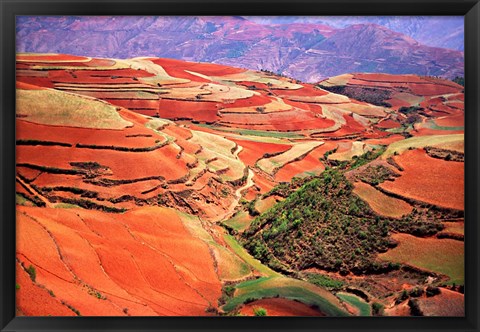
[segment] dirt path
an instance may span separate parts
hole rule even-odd
[[[52,203],[46,198],[43,196],[36,190],[18,176],[17,175],[16,180],[17,182],[24,187],[27,191],[33,195],[38,197],[40,200],[46,204],[46,207],[54,207]]]

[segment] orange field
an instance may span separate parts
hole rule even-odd
[[[180,67],[184,70],[187,70],[200,73],[209,76],[221,76],[240,73],[245,72],[245,69],[235,68],[216,64],[202,63],[187,63],[184,61],[171,59],[161,58],[156,58],[151,61],[163,67],[168,71],[168,69],[172,70],[173,68]]]
[[[272,154],[281,153],[291,148],[291,145],[285,144],[280,144],[260,142],[246,140],[230,139],[242,147],[242,149],[238,156],[246,164],[252,166],[267,153]]]
[[[433,297],[423,297],[419,299],[419,306],[425,316],[441,316],[445,317],[452,316],[463,317],[465,313],[464,295],[460,293],[443,288],[441,288],[441,294],[437,295]]]
[[[464,126],[464,118],[465,118],[464,114],[458,114],[458,115],[443,117],[436,119],[435,122],[438,126],[453,127],[459,127]]]
[[[158,103],[158,113],[160,117],[170,119],[193,119],[206,122],[213,122],[219,119],[217,115],[218,107],[215,102],[206,102],[184,101],[165,99],[160,99]],[[147,115],[156,115],[153,111],[152,113]]]
[[[464,168],[462,162],[446,161],[428,156],[424,150],[420,149],[406,151],[402,155],[393,157],[404,170],[399,178],[392,182],[388,181],[381,183],[380,187],[390,192],[406,197],[444,207],[462,210],[464,209]]]
[[[280,298],[273,298],[269,299],[265,299],[257,300],[253,302],[246,304],[240,309],[240,313],[245,316],[255,316],[254,309],[262,308],[267,311],[267,316],[326,316],[321,312],[316,310],[305,304],[296,301]]]
[[[414,207],[404,201],[388,196],[377,190],[370,185],[362,182],[357,182],[354,184],[355,188],[353,192],[366,201],[373,210],[380,215],[386,216],[388,217],[399,218],[410,213]]]
[[[35,286],[20,272],[17,281],[21,286],[17,294],[20,311],[42,315],[51,314],[50,305],[58,315],[73,314],[60,302],[64,301],[84,315],[205,315],[206,306],[216,306],[216,300],[220,295],[220,286],[207,245],[191,235],[183,226],[182,222],[173,210],[161,208],[145,208],[129,212],[124,215],[113,215],[95,211],[28,208],[19,206],[17,224],[19,229],[17,241],[17,258],[27,267],[33,264],[37,273]],[[33,307],[29,299],[32,295],[28,289],[33,289],[47,299],[43,306]],[[54,297],[43,291],[40,285],[53,292]],[[41,247],[42,257],[34,254]],[[187,253],[196,252],[194,257]],[[36,301],[43,299],[35,296]],[[20,292],[24,286],[26,292]]]
[[[323,157],[326,152],[333,149],[338,145],[334,142],[326,142],[326,143],[313,150],[306,156],[302,160],[290,163],[282,167],[275,175],[275,180],[279,182],[290,182],[292,178],[303,173],[310,173],[318,174],[323,171],[325,167],[319,159]]]
[[[394,231],[400,217],[415,212],[430,220],[423,203],[446,209],[464,210],[464,163],[455,161],[430,157],[422,147],[430,145],[463,153],[463,135],[448,136],[464,132],[463,87],[446,80],[410,75],[368,74],[346,74],[324,80],[318,86],[346,88],[340,95],[296,80],[262,71],[160,58],[104,59],[51,54],[17,55],[16,174],[17,213],[16,282],[17,315],[32,316],[215,316],[228,282],[250,282],[253,290],[264,281],[247,280],[262,275],[278,275],[278,279],[266,280],[278,288],[288,277],[267,269],[267,263],[255,260],[242,248],[239,234],[247,231],[256,213],[265,213],[284,198],[284,185],[296,178],[321,175],[328,164],[353,182],[353,192],[369,205],[374,213],[367,218],[391,217],[388,233],[399,244],[385,252],[373,251],[370,258],[399,263],[437,274],[438,282],[463,284],[463,218],[450,218],[454,211],[442,217],[440,208],[433,214],[446,228],[430,237],[421,238]],[[326,274],[343,283],[342,290],[352,285],[364,290],[363,278],[373,299],[385,305],[385,314],[409,315],[409,305],[390,306],[394,292],[411,289],[418,280],[414,273],[401,276],[402,270],[380,275],[343,275],[334,269]],[[257,308],[264,308],[269,316],[326,316],[316,308],[285,298],[262,298],[237,306],[241,315],[252,316]],[[439,296],[417,298],[425,315],[460,315],[463,310],[463,295],[443,289]],[[369,166],[387,166],[399,175],[374,186],[360,181],[371,175]],[[326,302],[358,315],[354,304],[342,304],[332,291],[322,290]],[[233,39],[244,40],[252,33],[264,33],[252,25],[237,33]],[[373,162],[368,151],[378,152],[378,145],[385,145],[386,152]],[[291,256],[286,254],[285,261],[269,262],[290,269]],[[306,246],[301,230],[292,246]],[[261,196],[281,184],[280,193],[266,197]],[[302,280],[287,279],[307,288],[315,286]],[[294,31],[310,31],[309,25],[297,24]],[[263,246],[253,245],[254,256],[264,251]],[[240,286],[228,301],[242,295]],[[398,112],[401,106],[422,108]],[[235,31],[236,19],[225,24]],[[283,37],[287,32],[275,31],[274,36]]]

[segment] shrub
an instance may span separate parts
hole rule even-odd
[[[30,265],[27,269],[26,271],[29,275],[32,281],[35,282],[36,280],[36,270],[34,266]]]
[[[408,293],[406,290],[403,290],[399,297],[397,299],[395,303],[398,304],[404,301],[409,298]]]
[[[423,289],[415,287],[415,288],[410,291],[409,295],[412,297],[420,297],[424,293]]]
[[[419,305],[418,299],[410,299],[408,303],[408,304],[410,307],[411,315],[414,316],[423,316],[423,313],[420,308]]]
[[[255,307],[253,310],[255,316],[267,316],[267,310],[261,307]]]
[[[342,288],[344,284],[342,281],[329,278],[328,276],[311,273],[310,272],[307,276],[307,280],[311,283],[312,283],[318,286],[326,288],[332,290],[338,290]]]
[[[431,297],[437,295],[441,293],[440,288],[432,286],[427,286],[426,291],[426,295],[427,297]]]
[[[379,316],[383,315],[384,311],[384,305],[380,303],[377,302],[373,302],[372,305],[372,314],[375,316]]]

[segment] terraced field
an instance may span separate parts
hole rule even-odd
[[[16,153],[17,249],[17,311],[18,315],[147,316],[260,315],[260,307],[270,316],[327,316],[411,314],[408,301],[396,303],[402,289],[411,289],[427,279],[443,291],[432,297],[419,298],[419,306],[425,315],[443,315],[442,302],[451,300],[461,309],[463,277],[464,202],[464,100],[462,87],[450,81],[412,75],[344,74],[312,85],[268,72],[160,58],[106,59],[54,54],[17,54]],[[275,241],[271,238],[287,230],[291,232]],[[315,271],[317,278],[311,279],[304,271]],[[296,201],[294,209],[281,210]],[[257,241],[247,246],[245,237]]]
[[[464,282],[463,272],[464,268],[464,259],[463,242],[450,239],[419,238],[406,234],[396,234],[392,237],[400,243],[398,247],[378,256],[381,259],[408,264],[419,268],[431,271],[448,276],[448,283],[451,284],[453,283],[462,285]]]

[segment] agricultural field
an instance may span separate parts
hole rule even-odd
[[[21,53],[17,55],[16,162],[17,241],[16,280],[17,316],[331,316],[462,315],[464,278],[464,219],[464,130],[463,87],[449,80],[415,75],[348,73],[308,84],[273,72],[217,64],[148,57],[116,59],[46,53]]]

